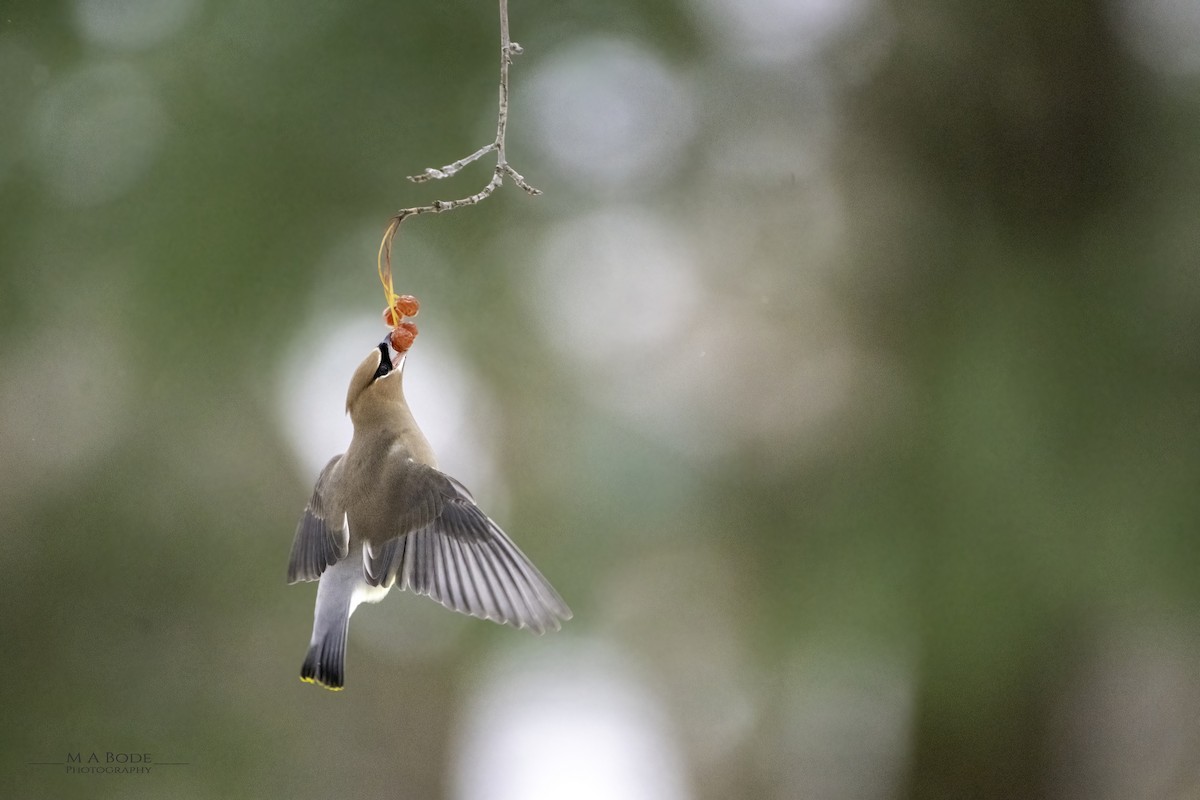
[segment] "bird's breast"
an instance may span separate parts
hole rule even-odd
[[[413,447],[411,437],[374,435],[370,437],[354,437],[344,460],[342,479],[342,497],[348,520],[351,545],[366,542],[379,546],[414,527],[418,520],[422,524],[428,521],[422,511],[431,504],[423,502],[422,484],[417,477],[431,455]]]

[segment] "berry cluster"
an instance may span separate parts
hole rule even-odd
[[[414,296],[408,295],[401,295],[396,297],[391,307],[384,311],[383,316],[385,324],[392,328],[389,341],[393,349],[398,353],[404,354],[412,345],[418,333],[417,326],[412,322],[403,320],[407,317],[414,317],[419,313],[420,304]]]

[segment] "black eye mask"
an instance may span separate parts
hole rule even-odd
[[[384,342],[378,345],[381,355],[381,361],[373,376],[374,381],[390,373],[394,368],[389,352],[388,344]]]

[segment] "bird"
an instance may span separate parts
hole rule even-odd
[[[287,582],[318,581],[312,637],[300,671],[301,680],[337,691],[344,687],[347,632],[350,617],[361,602],[378,603],[394,586],[428,597],[457,612],[538,633],[559,629],[573,614],[557,592],[503,530],[481,510],[462,483],[439,470],[433,450],[414,419],[403,393],[403,370],[408,352],[394,352],[386,338],[353,371],[345,406],[354,430],[346,452],[333,457],[320,473],[298,525],[288,563]]]

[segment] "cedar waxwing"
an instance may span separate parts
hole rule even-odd
[[[452,610],[541,633],[559,626],[573,614],[553,588],[510,539],[476,504],[464,486],[436,468],[435,456],[407,407],[402,386],[404,353],[393,358],[386,338],[354,371],[345,404],[353,425],[353,437],[345,454],[334,457],[321,472],[297,530],[288,566],[288,582],[319,580],[312,637],[300,677],[335,690],[343,687],[348,619],[360,602],[379,602],[394,584],[430,597]]]

